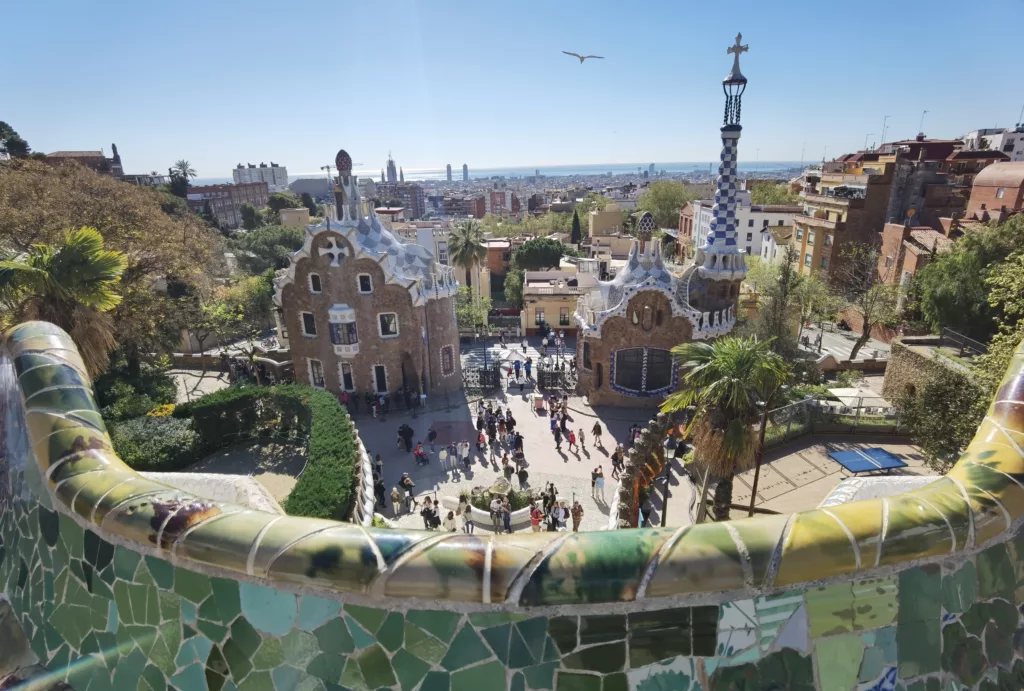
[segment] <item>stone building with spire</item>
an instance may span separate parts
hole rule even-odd
[[[455,303],[458,286],[452,268],[438,263],[431,250],[394,235],[371,210],[364,217],[357,178],[352,173],[352,159],[343,149],[336,156],[335,214],[319,224],[307,226],[304,246],[292,255],[286,272],[275,281],[274,303],[281,345],[290,349],[297,381],[339,394],[343,391],[399,394],[411,401],[421,395],[457,391],[462,385]]]
[[[727,50],[734,55],[733,68],[722,82],[726,100],[721,136],[722,146],[711,228],[703,245],[696,249],[693,262],[677,273],[669,270],[663,261],[660,242],[652,238],[657,223],[648,211],[639,218],[626,266],[610,281],[597,281],[597,286],[579,298],[574,318],[578,328],[577,353],[580,392],[587,394],[591,405],[654,407],[679,386],[679,370],[669,351],[676,344],[717,338],[730,332],[735,324],[740,284],[746,274],[744,255],[738,247],[736,221],[737,198],[740,188],[737,175],[737,146],[740,135],[741,100],[747,81],[739,69],[739,55],[747,50],[738,34],[736,44]]]

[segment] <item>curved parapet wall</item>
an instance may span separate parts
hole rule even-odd
[[[1019,352],[974,442],[948,476],[912,493],[794,514],[683,528],[487,536],[382,529],[269,514],[201,499],[137,475],[114,455],[79,356],[67,335],[49,324],[28,323],[8,333],[0,362],[3,438],[0,483],[0,592],[7,595],[39,662],[78,688],[285,689],[541,689],[603,691],[626,689],[929,689],[954,682],[968,688],[1024,688],[1024,635],[1017,606],[1024,603],[1024,543],[1016,536],[1024,506],[1024,353]]]

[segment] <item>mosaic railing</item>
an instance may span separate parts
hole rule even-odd
[[[167,689],[399,689],[403,691],[556,690],[560,691],[802,689],[1024,689],[1024,635],[1018,607],[1024,604],[1024,541],[1016,534],[1024,507],[1024,414],[1024,351],[1019,352],[974,442],[948,476],[916,492],[794,514],[682,528],[495,536],[393,530],[267,514],[198,498],[136,475],[113,454],[79,357],[68,336],[49,324],[29,323],[11,330],[0,353],[0,402],[3,414],[0,465],[0,594],[9,598],[17,622],[0,620],[0,687],[45,668],[77,689]],[[7,638],[23,635],[37,659],[4,660]]]

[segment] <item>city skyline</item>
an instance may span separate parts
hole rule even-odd
[[[629,9],[607,3],[522,6],[517,21],[508,21],[507,8],[452,2],[427,6],[405,1],[379,9],[354,4],[299,3],[284,17],[269,3],[251,2],[243,14],[229,6],[195,5],[205,21],[195,22],[189,8],[113,3],[89,9],[58,1],[59,11],[28,4],[12,8],[10,22],[26,26],[45,24],[52,40],[41,44],[28,32],[12,35],[0,49],[0,58],[17,65],[7,89],[21,97],[6,104],[3,116],[38,151],[105,149],[117,142],[130,172],[162,171],[179,157],[189,159],[202,178],[228,177],[237,163],[276,160],[302,177],[320,169],[340,145],[352,149],[360,170],[380,170],[390,151],[409,174],[468,163],[470,169],[606,164],[610,162],[713,161],[718,156],[708,137],[721,124],[720,89],[726,47],[740,30],[752,51],[744,69],[754,85],[746,95],[745,108],[758,116],[747,132],[740,162],[818,160],[880,142],[885,115],[889,140],[914,137],[926,109],[923,131],[931,137],[956,137],[978,127],[1011,126],[1020,115],[1020,94],[1006,88],[1002,72],[991,65],[1019,63],[1019,50],[1011,42],[993,41],[973,45],[971,51],[922,52],[911,40],[879,38],[879,22],[914,28],[910,35],[933,36],[962,21],[959,7],[920,3],[863,2],[856,12],[828,7],[781,9],[741,2],[734,21],[723,22],[714,7],[680,7],[667,3]],[[407,73],[400,101],[357,97],[374,93],[347,81],[347,75]],[[258,115],[245,104],[298,82],[307,87],[303,99],[283,98]],[[389,27],[359,51],[344,51],[345,27]],[[450,71],[453,45],[464,57],[455,73],[466,97],[453,100],[450,88],[438,89]],[[338,27],[325,55],[307,37],[312,17],[317,27]],[[994,0],[982,4],[995,14],[1020,14],[1019,4]],[[488,87],[497,79],[506,91],[527,87],[516,99],[495,98]],[[607,56],[581,64],[562,50]],[[197,79],[218,65],[225,65],[221,80]],[[102,34],[117,44],[85,43],[82,37]],[[985,94],[983,107],[957,94]],[[263,51],[255,39],[275,28]],[[152,60],[125,60],[132,54],[162,56]],[[336,70],[337,55],[346,55],[348,66]],[[238,63],[238,49],[254,48]]]

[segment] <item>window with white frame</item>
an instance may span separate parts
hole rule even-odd
[[[369,274],[359,274],[357,277],[359,293],[365,295],[373,293],[373,287],[372,276]]]
[[[318,274],[310,273],[308,278],[309,280],[309,289],[311,293],[316,294],[320,294],[322,291],[322,285],[321,278]]]
[[[541,325],[545,323],[545,312],[544,308],[536,308],[535,313],[535,325]]]
[[[1005,188],[999,187],[1001,188],[997,188],[996,194],[996,198],[998,199],[1002,199],[1004,197],[1005,193]]]
[[[342,362],[339,367],[342,389],[346,391],[355,391],[353,371],[351,363]]]
[[[561,326],[567,326],[570,324],[569,311],[569,307],[560,307],[559,324]]]
[[[796,239],[798,240],[802,240],[803,238],[803,229],[802,229],[798,227],[796,231]]]
[[[358,336],[355,322],[344,322],[340,323],[332,322],[329,325],[331,341],[333,345],[354,345],[358,343]]]
[[[312,312],[301,312],[300,314],[302,331],[303,335],[309,337],[317,337],[317,332],[315,318]]]
[[[317,388],[324,388],[324,376],[322,362],[314,359],[308,360],[309,368],[309,375],[310,385]]]
[[[815,240],[815,232],[813,231],[808,231],[807,244],[814,244]]]
[[[399,327],[397,313],[380,313],[378,316],[378,323],[379,335],[383,338],[397,337],[399,334]]]

